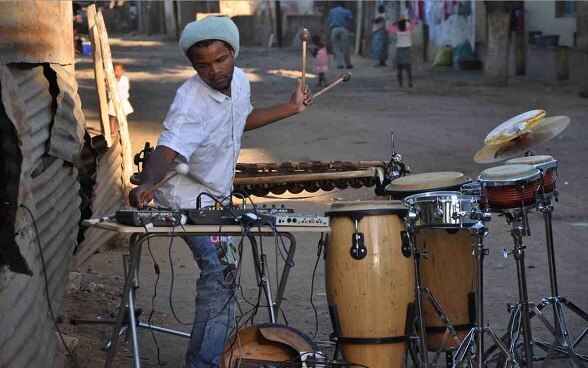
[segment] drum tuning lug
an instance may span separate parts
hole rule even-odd
[[[466,213],[465,211],[455,211],[457,212],[453,212],[452,217],[453,220],[458,220],[464,217],[465,217]]]
[[[434,211],[434,213],[433,215],[435,219],[440,220],[444,217],[444,212],[442,208],[441,207],[437,207]]]

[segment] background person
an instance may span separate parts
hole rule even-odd
[[[349,29],[352,25],[353,19],[352,12],[345,8],[345,2],[338,2],[336,7],[330,9],[328,18],[330,31],[331,31],[331,39],[336,59],[337,68],[342,68],[347,67],[348,69],[353,68],[353,66],[350,61],[349,34]]]

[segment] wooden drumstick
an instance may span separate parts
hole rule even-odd
[[[313,98],[315,98],[333,88],[338,84],[342,82],[347,82],[349,81],[351,77],[351,73],[343,73],[345,74],[341,74],[339,78],[334,82],[326,87],[315,94],[314,94]]]
[[[302,90],[304,93],[306,84],[305,83],[306,62],[307,48],[307,41],[308,41],[310,37],[310,33],[305,27],[300,34],[300,38],[302,42],[302,78],[301,76],[302,84]]]
[[[180,163],[182,164],[178,164],[175,168],[175,172],[168,176],[152,187],[148,192],[148,197],[152,195],[155,191],[177,175],[179,174],[183,175],[187,175],[189,171],[189,166],[184,163]]]

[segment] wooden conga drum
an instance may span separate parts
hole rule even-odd
[[[367,201],[363,202],[342,202],[334,204],[326,214],[330,217],[330,231],[325,266],[327,298],[336,336],[345,360],[373,368],[402,367],[406,350],[406,338],[405,333],[409,304],[415,300],[414,267],[412,257],[403,255],[401,234],[405,228],[403,219],[408,209],[399,201]],[[353,250],[356,245],[364,246],[364,252],[358,252]]]
[[[451,230],[437,229],[419,229],[416,239],[417,248],[426,252],[427,256],[421,259],[420,270],[421,284],[429,290],[438,303],[456,331],[459,338],[463,340],[475,321],[475,305],[474,301],[476,282],[476,264],[471,245],[473,241],[468,229]],[[446,325],[441,319],[430,302],[423,296],[423,315],[425,322],[427,337],[427,349],[432,350],[449,350],[456,349],[460,343],[450,335],[446,335]]]

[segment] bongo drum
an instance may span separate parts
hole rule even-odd
[[[542,173],[542,180],[539,189],[539,196],[549,196],[553,194],[555,190],[555,185],[557,178],[557,169],[558,163],[556,159],[549,155],[537,155],[535,156],[531,156],[512,159],[505,162],[507,164],[524,164],[533,166]]]
[[[481,201],[488,211],[493,212],[504,212],[505,210],[525,208],[532,206],[536,203],[538,190],[541,182],[541,175],[540,171],[531,165],[515,164],[511,164],[490,168],[485,170],[480,174],[479,179],[482,189]]]
[[[415,299],[414,264],[410,255],[403,255],[402,233],[405,229],[403,218],[409,210],[399,201],[362,201],[334,203],[326,214],[330,219],[330,229],[325,267],[327,296],[333,326],[345,360],[374,368],[402,366],[406,350],[406,329],[409,304]],[[357,251],[358,246],[363,247],[363,251]]]
[[[471,181],[470,178],[459,172],[429,172],[405,176],[394,180],[386,186],[386,191],[395,199],[400,200],[412,195],[425,192],[442,191],[458,191],[462,185]]]
[[[464,195],[460,192],[429,192],[406,197],[405,202],[417,216],[414,224],[418,231],[415,237],[417,249],[426,254],[421,260],[419,269],[421,285],[428,289],[461,339],[465,338],[475,319],[474,295],[476,284],[476,261],[470,245],[473,241],[468,230],[475,222],[469,216],[472,210],[478,208],[479,196]],[[424,299],[422,305],[427,337],[427,347],[431,350],[451,350],[459,347],[459,342],[450,335],[445,336],[447,326],[431,302]]]

